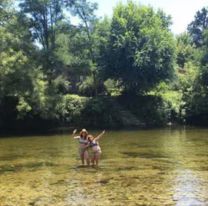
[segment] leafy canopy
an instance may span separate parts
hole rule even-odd
[[[148,91],[161,81],[170,78],[173,70],[174,54],[174,40],[172,35],[167,26],[168,24],[163,17],[154,11],[151,7],[141,6],[129,1],[127,5],[120,4],[114,9],[108,46],[109,45],[108,51],[109,55],[106,64],[106,71],[110,77],[121,81],[126,91],[140,93]]]

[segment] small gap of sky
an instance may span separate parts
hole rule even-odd
[[[204,7],[208,7],[208,0],[134,0],[134,2],[135,2],[142,5],[147,5],[151,6],[155,9],[162,9],[166,14],[171,15],[173,24],[171,28],[174,34],[179,34],[186,31],[188,24],[192,21],[193,21],[195,15],[197,11],[201,10]],[[97,16],[100,17],[108,16],[111,17],[113,13],[113,10],[119,2],[125,3],[129,0],[89,0],[89,1],[98,3],[98,9],[96,12]],[[70,15],[71,22],[74,24],[79,24],[79,20],[77,17],[73,17]]]
[[[208,0],[135,0],[134,2],[144,5],[149,5],[156,9],[160,8],[161,9],[167,14],[171,15],[173,24],[171,28],[174,34],[179,34],[187,30],[187,25],[193,20],[195,15],[197,11],[202,9],[203,7],[207,7],[208,5]],[[89,0],[92,2],[97,2],[98,4],[98,9],[96,12],[97,15],[101,17],[106,16],[112,16],[113,10],[114,7],[120,2],[126,3],[129,0]]]

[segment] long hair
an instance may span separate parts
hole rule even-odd
[[[80,132],[80,137],[85,138],[86,139],[88,135],[88,133],[86,129],[82,129]],[[83,136],[83,133],[87,134],[85,135],[87,136]]]

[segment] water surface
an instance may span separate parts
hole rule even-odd
[[[208,205],[208,129],[164,129],[162,130],[118,131],[110,131],[99,141],[103,152],[99,169],[79,167],[80,163],[77,152],[78,143],[68,135],[59,135],[26,137],[0,138],[0,206],[75,206],[95,205],[102,206],[110,205],[115,206],[153,205],[202,206]]]

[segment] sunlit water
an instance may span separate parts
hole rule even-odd
[[[79,167],[80,163],[77,151],[78,143],[68,135],[39,136],[25,137],[0,138],[0,206],[78,206],[88,206],[110,205],[115,206],[153,205],[200,206],[208,205],[208,130],[204,129],[181,129],[175,130],[166,129],[162,130],[118,131],[110,131],[99,141],[103,152],[99,169]]]

